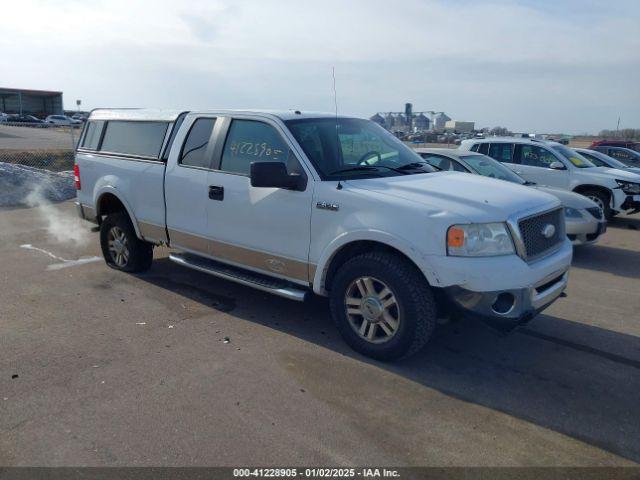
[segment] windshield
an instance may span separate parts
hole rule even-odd
[[[579,152],[584,156],[588,158],[594,165],[602,167],[607,167],[623,169],[627,168],[627,165],[613,158],[599,152],[594,151],[587,153]]]
[[[568,160],[575,166],[579,168],[591,168],[596,166],[586,158],[579,153],[563,145],[552,145],[552,149],[563,156]]]
[[[527,182],[508,168],[503,165],[499,162],[491,158],[484,155],[471,155],[459,157],[464,162],[477,173],[483,176],[504,180],[519,184],[523,184]]]
[[[324,180],[329,180],[378,176],[394,176],[408,174],[432,172],[436,170],[429,165],[417,154],[385,129],[372,121],[352,118],[313,118],[285,121],[287,126]]]

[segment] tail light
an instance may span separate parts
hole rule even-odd
[[[74,181],[76,190],[81,190],[80,173],[78,164],[75,164],[73,169],[74,175]]]

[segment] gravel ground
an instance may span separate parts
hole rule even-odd
[[[33,206],[45,202],[59,202],[76,197],[72,172],[54,172],[21,165],[0,162],[0,207],[27,205]]]

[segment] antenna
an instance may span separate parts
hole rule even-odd
[[[336,146],[336,155],[339,151],[339,146],[338,123],[338,111],[337,96],[336,85],[335,70],[335,66],[332,66],[333,90],[334,96],[335,118],[335,124]],[[340,180],[339,180],[336,189],[340,190],[343,188]]]

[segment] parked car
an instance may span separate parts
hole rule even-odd
[[[74,169],[79,215],[100,224],[100,242],[107,265],[125,272],[141,272],[151,267],[154,245],[167,244],[176,251],[169,258],[180,265],[301,302],[311,292],[329,297],[331,314],[345,341],[355,350],[375,358],[391,360],[417,352],[431,337],[438,316],[452,312],[500,323],[512,328],[527,321],[558,298],[566,287],[573,249],[565,234],[564,212],[557,198],[544,192],[498,180],[453,172],[438,172],[387,130],[368,120],[298,112],[200,111],[188,112],[125,110],[93,110],[82,135]]]
[[[75,120],[65,115],[50,115],[46,117],[45,122],[50,124],[59,125],[66,125],[68,126],[73,125],[79,125],[83,123],[79,120]]]
[[[593,150],[603,153],[608,156],[618,160],[628,166],[636,167],[640,167],[640,152],[633,150],[629,148],[622,147],[608,146],[598,146]]]
[[[9,115],[5,113],[1,112],[0,113],[0,123],[4,123],[8,121],[9,117]]]
[[[35,117],[31,115],[16,115],[11,117],[10,122],[17,123],[41,124],[45,123],[44,121]]]
[[[80,122],[86,122],[87,118],[88,117],[84,114],[80,113],[74,113],[71,118]]]
[[[597,167],[587,159],[568,147],[555,142],[533,139],[508,137],[463,141],[460,148],[488,155],[504,164],[526,180],[539,184],[576,192],[588,197],[602,208],[608,220],[618,213],[623,212],[635,213],[640,211],[640,176],[627,171],[609,168]]]
[[[555,196],[560,200],[564,209],[567,235],[574,245],[582,246],[595,243],[600,236],[606,231],[606,220],[600,207],[594,202],[582,195],[552,187],[541,186],[525,180],[511,170],[492,158],[478,153],[456,149],[416,148],[416,152],[431,165],[441,170],[452,170],[476,174],[507,181],[521,185],[525,185]]]
[[[631,164],[626,164],[621,161],[596,150],[578,148],[573,149],[591,161],[595,165],[599,167],[605,167],[628,171],[636,174],[640,174],[640,167],[629,166]]]
[[[600,140],[598,141],[594,141],[589,148],[592,149],[597,149],[597,147],[611,146],[627,148],[637,151],[640,151],[640,142],[635,141],[619,140]]]

